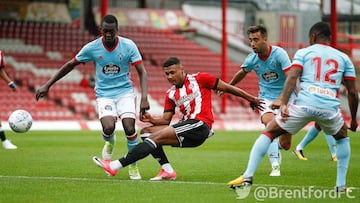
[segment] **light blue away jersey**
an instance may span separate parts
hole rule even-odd
[[[142,58],[135,43],[131,40],[123,37],[118,36],[115,48],[111,50],[105,48],[102,37],[88,43],[83,47],[75,57],[75,60],[86,63],[86,62],[93,61],[96,68],[96,72],[95,93],[97,98],[109,98],[114,99],[126,94],[134,91],[132,82],[130,79],[130,65],[138,63],[142,61]]]
[[[338,98],[339,90],[342,80],[355,80],[356,76],[354,66],[349,57],[345,54],[327,45],[320,44],[317,44],[301,49],[296,52],[293,60],[292,67],[299,67],[303,69],[300,78],[300,86],[299,93],[295,101],[299,105],[305,105],[337,111],[340,104],[340,102]]]
[[[244,62],[241,66],[246,72],[255,71],[258,77],[259,87],[259,93],[258,97],[262,99],[266,99],[270,101],[276,100],[281,93],[286,79],[285,70],[290,67],[291,63],[288,55],[285,50],[279,47],[275,46],[270,46],[270,53],[268,57],[263,59],[259,57],[257,53],[250,53],[246,58]]]

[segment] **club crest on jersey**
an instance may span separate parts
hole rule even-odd
[[[270,70],[268,70],[268,71],[263,74],[262,73],[262,78],[266,81],[271,81],[275,80],[279,78],[279,75],[277,73]]]
[[[103,67],[103,73],[106,74],[116,74],[120,72],[120,67],[115,64],[111,63],[108,64]]]

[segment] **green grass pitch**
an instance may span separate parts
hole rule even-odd
[[[150,156],[138,162],[143,179],[139,181],[131,181],[128,177],[127,168],[122,170],[114,177],[109,177],[91,161],[93,155],[100,156],[103,142],[99,131],[32,131],[22,134],[17,134],[10,131],[6,131],[8,137],[18,146],[18,150],[8,150],[0,149],[0,202],[125,202],[167,202],[196,203],[256,202],[258,195],[254,192],[259,188],[264,188],[268,191],[277,190],[274,194],[269,194],[264,198],[264,202],[359,202],[360,196],[360,137],[359,132],[349,132],[352,153],[347,181],[348,185],[355,188],[350,197],[344,196],[335,198],[329,195],[321,196],[324,191],[333,189],[335,184],[336,162],[330,161],[330,153],[322,133],[305,150],[308,161],[297,160],[291,151],[304,135],[303,131],[294,136],[291,150],[287,151],[282,150],[282,156],[281,177],[268,177],[271,169],[268,158],[264,157],[257,170],[254,179],[254,185],[248,197],[242,200],[237,200],[234,191],[227,187],[226,183],[237,177],[245,170],[251,147],[260,132],[256,131],[218,131],[200,147],[183,149],[169,147],[165,147],[168,157],[177,173],[177,179],[173,181],[152,182],[147,179],[156,175],[160,168],[156,161]],[[118,131],[114,158],[118,158],[126,154],[124,132]],[[298,196],[291,196],[294,191],[304,189],[308,191],[311,187],[315,192]],[[286,196],[286,192],[290,192],[290,196]]]

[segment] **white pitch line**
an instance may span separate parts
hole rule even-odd
[[[140,180],[129,180],[115,179],[111,179],[91,178],[81,178],[71,177],[73,178],[67,177],[56,177],[50,176],[50,177],[30,176],[8,176],[0,175],[0,180],[1,178],[14,179],[27,179],[46,180],[57,180],[76,181],[81,181],[100,182],[143,182],[154,183],[159,182],[166,183],[185,184],[204,185],[226,185],[225,183],[207,182],[201,182],[181,181],[160,181]]]
[[[56,180],[75,181],[79,181],[100,182],[137,182],[156,183],[160,183],[179,184],[200,185],[220,185],[227,186],[226,183],[212,182],[202,182],[180,181],[176,181],[178,180],[170,181],[160,181],[138,180],[132,180],[112,179],[90,178],[65,177],[55,177],[51,176],[47,177],[35,176],[8,176],[0,175],[0,179],[26,179],[47,180]],[[311,186],[299,185],[292,185],[270,184],[253,184],[253,186],[258,187],[256,186],[269,187],[290,188],[300,188],[309,187]],[[334,187],[318,186],[313,186],[313,187],[321,189],[330,189]],[[351,187],[352,189],[359,190],[360,188],[358,187]]]

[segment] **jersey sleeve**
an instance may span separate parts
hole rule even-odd
[[[343,75],[345,81],[346,80],[355,80],[356,78],[355,68],[352,62],[348,56],[346,54],[345,63],[345,68],[344,77]]]
[[[287,69],[289,69],[291,65],[291,62],[289,57],[287,53],[284,49],[279,48],[279,56],[278,58],[281,65],[281,67],[283,71],[287,71]]]
[[[197,78],[197,80],[201,86],[202,86],[209,89],[216,89],[217,87],[218,82],[218,78],[217,78],[214,76],[208,73],[198,73]]]
[[[131,56],[130,60],[132,65],[138,64],[138,63],[142,62],[142,58],[137,46],[132,40],[129,40],[129,52]]]
[[[240,67],[241,68],[246,72],[248,73],[252,71],[253,69],[253,59],[255,55],[253,54],[255,53],[250,53],[245,59],[243,63]]]
[[[76,61],[85,63],[93,60],[90,54],[91,46],[89,43],[87,44],[81,48],[81,50],[76,54],[75,59]]]
[[[165,98],[164,107],[164,112],[170,112],[175,113],[176,103],[175,105],[174,101],[169,98],[169,94],[168,91]]]
[[[304,59],[304,49],[301,49],[297,51],[294,56],[293,59],[291,66],[292,67],[298,67],[303,69],[304,62],[303,57]]]

